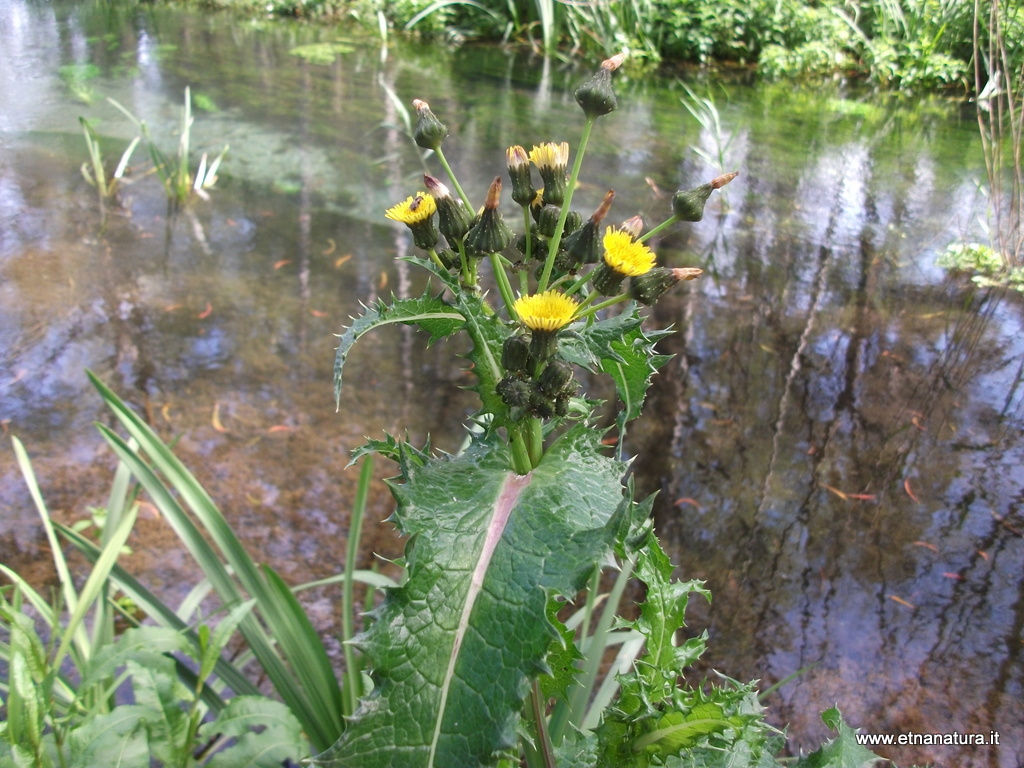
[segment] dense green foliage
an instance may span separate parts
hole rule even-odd
[[[450,42],[476,40],[528,42],[545,50],[582,49],[608,56],[621,51],[652,62],[756,65],[758,72],[770,78],[803,78],[835,75],[863,77],[878,85],[908,90],[947,88],[973,90],[974,3],[953,0],[722,0],[711,4],[697,0],[625,0],[621,2],[567,3],[545,0],[273,0],[205,0],[213,6],[309,17],[353,18],[382,33],[389,29],[411,31]],[[1009,0],[985,0],[977,10],[987,19],[992,1],[998,3],[1003,18],[1001,34],[1016,70],[1024,63],[1024,7]],[[988,34],[986,24],[981,24],[979,44],[984,49]]]

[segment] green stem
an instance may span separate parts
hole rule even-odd
[[[524,258],[527,265],[532,259],[532,249],[533,239],[531,235],[531,217],[529,204],[521,206],[523,214],[524,224],[525,253]]]
[[[504,264],[503,257],[497,253],[490,254],[491,267],[498,285],[499,291],[505,304],[509,318],[514,321],[518,321],[518,315],[514,308],[514,299],[511,285]]]
[[[570,209],[571,200],[578,180],[583,158],[596,117],[588,117],[585,123],[581,137],[579,146],[567,186],[566,193],[554,233],[549,242],[548,252],[543,272],[539,281],[537,292],[540,293],[546,290],[568,214]]]
[[[521,475],[525,475],[532,471],[533,467],[526,442],[519,425],[509,428],[510,436],[510,446],[512,454],[513,467],[517,474]]]
[[[577,320],[592,316],[601,310],[630,299],[629,293],[622,293],[585,310],[581,312],[579,310],[572,319]],[[580,306],[585,306],[591,299],[589,295]],[[590,295],[595,297],[596,293]]]
[[[637,242],[642,243],[654,235],[674,224],[680,220],[678,216],[673,215],[673,216],[655,227],[637,239]]]
[[[448,271],[444,265],[440,258],[437,254],[434,248],[430,248],[427,252],[430,257],[437,267],[442,270],[443,273]]]
[[[545,704],[538,680],[534,679],[532,688],[531,701],[537,747],[540,752],[544,768],[556,768],[556,762],[550,737],[546,726],[545,709]]]
[[[363,462],[356,491],[356,496],[350,519],[344,574],[342,601],[342,647],[345,661],[344,712],[348,716],[356,711],[361,685],[361,675],[354,648],[350,642],[354,635],[354,576],[360,544],[362,524],[366,508],[370,483],[372,479],[373,463],[372,456],[367,456]]]
[[[565,294],[571,296],[581,289],[590,279],[590,272],[581,277],[567,289],[565,290]]]
[[[543,457],[543,424],[541,419],[537,418],[531,418],[529,423],[528,444],[528,449],[532,466],[536,467],[540,462]]]
[[[441,164],[462,200],[470,211],[475,210],[468,197],[459,183],[442,150],[439,145],[435,151],[438,158]]]

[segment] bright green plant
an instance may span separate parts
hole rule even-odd
[[[116,196],[120,188],[131,157],[142,136],[135,137],[122,154],[118,163],[113,172],[108,175],[100,144],[99,138],[92,127],[85,119],[80,117],[80,121],[89,154],[89,160],[83,163],[81,167],[81,172],[87,183],[96,188],[99,198],[101,210],[105,210],[106,203]]]
[[[733,683],[692,688],[678,682],[704,649],[704,636],[679,639],[688,594],[707,595],[698,582],[674,583],[671,566],[650,528],[651,498],[636,500],[625,462],[610,454],[596,421],[597,403],[577,394],[576,368],[610,375],[621,403],[615,425],[619,447],[629,422],[640,414],[650,379],[666,361],[654,345],[665,332],[644,330],[640,307],[652,305],[678,281],[700,276],[700,269],[660,267],[645,241],[672,223],[700,221],[708,197],[737,174],[731,173],[674,195],[670,215],[647,233],[638,217],[616,227],[603,225],[615,195],[611,189],[587,221],[571,207],[589,137],[598,119],[616,108],[611,76],[622,60],[615,56],[574,94],[586,117],[571,169],[567,142],[506,150],[512,200],[522,209],[523,233],[517,240],[500,212],[501,177],[492,182],[479,214],[455,176],[441,146],[449,132],[425,102],[417,100],[416,144],[434,152],[453,189],[427,174],[423,189],[387,210],[387,217],[406,224],[423,255],[408,260],[428,272],[432,285],[420,297],[377,301],[342,334],[335,365],[335,392],[340,404],[344,367],[356,341],[373,328],[400,322],[427,332],[428,343],[465,333],[480,403],[468,447],[457,455],[437,455],[387,436],[356,453],[380,452],[398,462],[400,474],[390,485],[398,505],[392,520],[408,541],[403,585],[391,589],[354,645],[366,655],[374,684],[331,749],[313,759],[316,765],[344,767],[534,766],[774,765],[784,738],[766,723],[753,686]],[[615,618],[622,590],[633,571],[647,587],[638,619],[630,622]],[[861,766],[875,759],[865,750],[850,749],[833,758],[821,751],[798,763],[805,766]],[[609,595],[597,596],[601,568],[616,560],[621,570]],[[493,306],[482,289],[481,263],[488,262],[498,301]],[[584,606],[565,618],[569,602],[589,586]],[[617,645],[611,674],[601,677],[601,665]]]
[[[138,513],[125,464],[116,473],[99,545],[93,547],[94,565],[81,589],[76,588],[56,534],[61,528],[51,520],[24,448],[15,437],[14,450],[50,542],[61,593],[50,602],[13,570],[0,563],[0,572],[13,584],[0,590],[0,655],[6,673],[0,684],[7,716],[0,723],[0,764],[41,768],[114,764],[122,766],[198,766],[279,765],[284,758],[300,757],[309,751],[300,724],[287,706],[262,696],[222,659],[222,652],[237,627],[250,616],[255,601],[236,602],[214,629],[202,622],[194,632],[180,619],[176,628],[146,626],[115,632],[111,577]],[[221,695],[226,684],[239,694],[225,702]]]
[[[179,139],[177,149],[174,155],[165,154],[153,140],[146,122],[138,118],[122,105],[113,99],[107,99],[132,121],[146,138],[154,168],[162,183],[169,200],[175,203],[184,203],[194,194],[205,199],[209,196],[206,191],[216,183],[220,165],[229,148],[227,144],[210,162],[207,153],[203,153],[194,174],[191,170],[191,140],[194,121],[190,88],[186,86],[179,130]]]

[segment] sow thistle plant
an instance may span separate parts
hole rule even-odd
[[[580,394],[576,370],[610,375],[621,403],[614,425],[620,445],[629,421],[639,416],[651,378],[667,360],[654,346],[667,331],[645,331],[640,307],[652,305],[677,283],[699,277],[701,269],[660,266],[646,240],[673,223],[699,221],[711,193],[736,177],[734,172],[674,195],[668,219],[646,232],[639,216],[617,226],[605,223],[614,202],[611,189],[588,219],[571,208],[589,136],[597,120],[617,108],[611,79],[623,56],[605,60],[594,77],[574,92],[585,119],[574,157],[566,141],[509,147],[505,156],[511,199],[520,209],[522,223],[518,236],[502,215],[503,177],[494,178],[479,209],[467,196],[443,153],[449,130],[424,101],[416,100],[415,143],[433,152],[449,183],[426,174],[422,189],[387,210],[385,216],[407,226],[421,255],[408,257],[432,277],[422,296],[376,301],[340,337],[333,378],[339,408],[344,365],[355,342],[371,329],[396,322],[425,330],[431,343],[465,333],[479,402],[468,448],[457,455],[436,454],[388,436],[358,449],[356,457],[377,451],[397,461],[400,473],[390,486],[398,504],[392,520],[409,542],[403,559],[406,577],[368,617],[368,628],[353,641],[369,662],[373,683],[333,747],[312,759],[317,766],[447,768],[470,766],[533,766],[774,765],[785,738],[765,722],[754,686],[727,680],[720,686],[689,688],[679,682],[704,649],[704,635],[678,641],[689,593],[709,597],[699,582],[678,583],[649,523],[653,498],[636,500],[625,462],[610,454],[595,420],[599,403]],[[634,572],[647,588],[635,622],[614,617],[625,585]],[[859,765],[874,757],[850,743],[853,733],[839,723],[845,763],[816,752],[814,765]],[[598,596],[601,568],[616,562],[620,571],[603,607]],[[601,679],[605,650],[619,648],[610,673]],[[484,290],[480,267],[486,261],[497,292]],[[589,597],[574,614],[569,603],[587,587]]]

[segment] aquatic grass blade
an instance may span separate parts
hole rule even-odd
[[[251,615],[242,622],[241,631],[280,695],[293,709],[317,748],[334,743],[343,729],[340,686],[333,674],[311,679],[296,680],[295,673],[306,673],[309,663],[320,669],[331,669],[323,644],[315,634],[289,631],[289,627],[308,620],[298,603],[283,600],[278,588],[271,585],[256,565],[206,491],[160,438],[101,381],[89,371],[88,376],[107,405],[152,463],[152,469],[115,434],[102,425],[99,429],[121,459],[130,465],[133,472],[214,585],[222,600],[230,604],[242,599],[240,591],[220,560],[154,470],[159,471],[192,512],[233,570],[235,578],[248,595],[256,599],[259,613],[266,625],[265,632]],[[281,654],[277,653],[267,633],[273,635]],[[290,672],[281,657],[287,660],[295,672]]]
[[[160,625],[182,633],[194,645],[198,648],[198,636],[188,623],[180,618],[176,612],[154,595],[136,579],[118,564],[111,569],[110,580],[124,593],[152,620]],[[215,674],[237,694],[258,694],[258,690],[245,675],[240,672],[236,666],[223,659],[215,667]],[[58,532],[81,552],[84,557],[92,562],[98,558],[100,550],[95,544],[71,528],[58,524]]]

